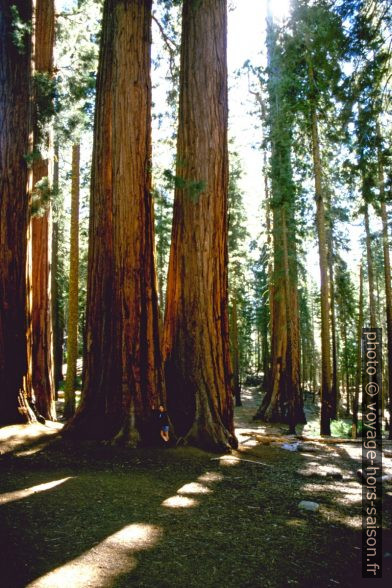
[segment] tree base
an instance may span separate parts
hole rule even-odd
[[[203,424],[196,420],[189,431],[183,439],[183,445],[191,445],[210,452],[219,453],[223,452],[227,453],[231,453],[232,449],[236,449],[238,446],[238,439],[226,429],[223,424],[218,423],[209,425]]]

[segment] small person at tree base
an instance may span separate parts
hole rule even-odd
[[[169,440],[169,424],[167,412],[162,404],[160,404],[159,407],[158,419],[160,424],[160,434],[163,440],[167,443]]]

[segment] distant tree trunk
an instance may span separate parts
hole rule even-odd
[[[13,18],[11,12],[11,4],[17,8],[21,19],[25,22],[30,22],[32,17],[32,4],[25,0],[0,0],[0,154],[0,310],[0,425],[12,424],[25,420],[18,408],[18,398],[27,370],[26,328],[27,324],[26,305],[26,254],[27,242],[26,235],[29,222],[29,204],[30,180],[25,156],[30,152],[29,134],[30,130],[31,49],[31,35],[26,31],[21,40],[22,45],[17,47],[13,37]]]
[[[333,250],[332,220],[330,221],[331,226],[329,227],[327,232],[328,264],[329,275],[330,297],[330,317],[332,352],[332,367],[331,390],[331,419],[337,419],[339,393],[338,378],[337,342],[336,330],[335,307],[334,267]]]
[[[331,403],[331,356],[330,333],[330,315],[329,298],[330,288],[328,270],[328,261],[326,231],[325,212],[321,176],[322,178],[318,124],[318,119],[316,109],[311,100],[311,121],[312,143],[313,167],[315,187],[316,211],[316,221],[319,250],[320,278],[321,286],[321,414],[320,431],[321,435],[330,435]],[[310,77],[313,79],[313,72]]]
[[[378,150],[378,172],[379,188],[381,211],[383,248],[385,284],[385,296],[387,323],[387,336],[388,378],[389,422],[389,439],[392,439],[392,298],[391,275],[391,268],[389,248],[388,221],[388,214],[385,199],[384,166],[381,148],[379,145]],[[377,123],[377,133],[380,144],[381,141],[381,134],[379,122]]]
[[[60,303],[59,275],[59,223],[57,218],[54,218],[52,228],[52,265],[51,272],[52,316],[53,342],[53,356],[54,378],[55,396],[57,400],[57,393],[60,383],[63,379],[62,369],[63,355],[63,328],[64,324],[62,312],[63,309]],[[59,188],[59,166],[58,159],[59,155],[58,144],[55,144],[54,153],[53,188],[54,193],[57,193]]]
[[[152,402],[164,401],[164,395],[159,338],[159,323],[154,251],[154,225],[151,189],[151,84],[150,80],[151,0],[106,0],[104,7],[100,54],[98,70],[92,175],[89,247],[85,366],[81,406],[64,430],[74,436],[115,440],[132,446],[147,437]]]
[[[269,328],[269,332],[272,333],[273,321],[273,302],[274,298],[273,293],[273,266],[272,243],[271,215],[270,204],[270,192],[267,161],[267,152],[264,148],[263,159],[264,185],[266,206],[267,255],[268,257],[267,268],[268,290],[268,304],[270,323]],[[263,348],[263,365],[264,373],[263,384],[264,390],[267,390],[270,384],[271,372],[271,357],[270,340],[268,336],[268,327],[266,320],[263,339],[264,343]]]
[[[185,0],[183,6],[179,115],[177,151],[177,186],[175,191],[173,225],[168,277],[164,334],[164,357],[169,410],[176,431],[192,444],[212,450],[236,445],[234,434],[229,341],[227,268],[227,201],[228,179],[227,130],[228,105],[227,100],[226,30],[227,20],[225,0]]]
[[[287,422],[291,433],[295,431],[296,424],[306,422],[303,407],[303,401],[300,384],[300,350],[297,272],[297,259],[295,242],[294,193],[292,181],[291,154],[292,121],[290,112],[284,104],[287,99],[286,90],[281,84],[282,70],[282,61],[276,46],[276,33],[271,20],[268,27],[268,58],[270,73],[268,89],[271,107],[270,120],[271,152],[271,199],[273,230],[273,287],[269,292],[273,297],[271,323],[271,369],[267,391],[255,417],[273,422]]]
[[[56,416],[54,400],[55,395],[53,367],[52,313],[51,302],[51,266],[52,222],[51,203],[47,195],[43,194],[44,200],[40,202],[40,214],[31,218],[31,341],[32,345],[31,356],[31,384],[38,412],[47,419],[54,420]],[[37,0],[35,7],[34,30],[34,57],[36,74],[43,74],[51,78],[53,67],[54,17],[54,0]],[[36,86],[36,98],[34,122],[34,148],[41,156],[33,162],[33,183],[35,192],[38,182],[46,181],[46,191],[50,188],[52,172],[52,142],[51,131],[42,130],[41,110],[42,106],[39,102],[41,98],[40,91]],[[42,195],[42,190],[38,190],[38,197]]]
[[[234,294],[232,301],[231,323],[231,327],[230,331],[231,335],[231,352],[233,371],[233,388],[236,406],[242,406],[241,395],[241,389],[239,367],[240,360],[239,359],[238,325],[237,304],[236,295]]]
[[[366,240],[367,262],[368,284],[369,305],[370,321],[370,327],[375,329],[376,325],[376,309],[375,292],[374,273],[373,256],[371,244],[371,238],[369,222],[369,218],[368,205],[365,200],[364,209],[365,230]]]
[[[361,262],[359,272],[359,293],[358,310],[357,333],[357,344],[356,367],[355,390],[353,405],[352,430],[352,437],[357,439],[358,425],[358,417],[359,397],[362,375],[362,358],[361,354],[362,344],[363,311],[363,270]]]
[[[77,143],[72,146],[72,171],[71,194],[71,212],[70,235],[70,258],[69,281],[68,319],[67,328],[67,369],[64,393],[64,416],[67,420],[72,417],[75,411],[75,386],[77,369],[78,347],[78,298],[79,290],[78,285],[79,263],[79,199],[80,165],[80,144]]]

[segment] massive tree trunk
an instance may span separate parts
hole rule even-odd
[[[51,131],[42,128],[43,122],[42,104],[43,99],[39,75],[51,78],[53,67],[54,17],[54,0],[37,0],[35,9],[34,30],[34,55],[36,82],[35,96],[34,137],[34,150],[40,154],[33,162],[33,183],[38,201],[43,196],[44,200],[39,202],[40,212],[31,219],[31,333],[31,385],[38,412],[48,419],[54,420],[56,416],[54,400],[55,395],[53,369],[52,313],[51,302],[51,239],[52,221],[51,204],[45,193],[49,188],[53,172],[52,167],[53,160]],[[36,188],[43,182],[43,188]]]
[[[80,144],[74,144],[72,147],[72,171],[71,194],[70,252],[69,287],[68,313],[67,334],[67,370],[64,394],[64,417],[68,419],[73,416],[75,409],[75,386],[77,366],[78,350],[78,296],[79,252],[79,188],[80,166]]]
[[[164,352],[168,407],[175,429],[188,442],[205,448],[214,449],[237,445],[234,436],[228,318],[227,254],[227,197],[228,183],[227,118],[228,114],[226,49],[227,19],[225,0],[184,0],[183,7],[178,141],[173,226],[168,278],[164,333]]]
[[[150,79],[151,0],[105,0],[98,74],[93,156],[89,240],[88,282],[84,380],[81,405],[66,429],[70,435],[89,438],[112,439],[133,445],[148,435],[147,427],[152,402],[163,401],[163,384],[159,338],[159,323],[154,251],[153,206],[151,192],[151,85]]]
[[[0,0],[0,155],[0,344],[0,425],[19,422],[24,419],[18,409],[18,398],[27,369],[26,342],[26,265],[27,231],[29,219],[29,176],[26,157],[30,150],[29,136],[30,132],[31,43],[30,35],[26,30],[17,46],[13,34],[13,17],[11,11],[11,3],[7,0]],[[25,0],[13,0],[12,5],[17,8],[21,19],[26,22],[30,22],[32,17],[32,3]]]

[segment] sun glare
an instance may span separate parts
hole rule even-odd
[[[267,5],[274,20],[280,21],[283,20],[289,16],[290,8],[290,0],[267,0]]]

